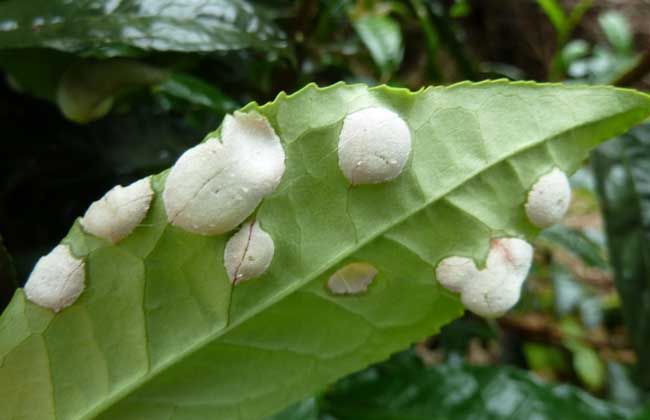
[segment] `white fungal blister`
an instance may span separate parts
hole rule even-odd
[[[357,294],[367,291],[368,287],[378,273],[377,269],[368,263],[362,262],[355,262],[347,265],[338,270],[328,278],[327,286],[330,291],[335,294]]]
[[[405,121],[397,114],[387,109],[378,107],[372,107],[353,112],[345,117],[339,139],[338,148],[339,165],[344,175],[353,185],[382,183],[396,178],[402,171],[407,161],[412,148],[410,131]]]
[[[45,307],[57,312],[75,302],[84,289],[85,285],[85,265],[83,260],[77,258],[72,255],[70,249],[67,245],[58,245],[47,255],[40,258],[36,264],[24,288],[27,299],[40,306]]]
[[[273,258],[275,248],[271,236],[260,227],[259,223],[255,221],[244,224],[240,230],[232,236],[226,245],[224,253],[224,264],[231,283],[235,284],[261,275],[267,270]]]
[[[99,200],[93,203],[79,221],[86,232],[116,243],[130,234],[146,215],[154,193],[148,176],[125,187],[119,185],[114,187]]]
[[[276,189],[285,170],[285,154],[279,138],[266,118],[255,112],[244,113],[236,112],[233,116],[227,115],[224,120],[221,135],[223,141],[213,138],[190,149],[182,155],[172,168],[167,178],[163,198],[169,222],[191,232],[206,235],[220,234],[232,230],[247,218],[264,198]]]
[[[545,228],[561,221],[568,209],[571,199],[571,190],[569,181],[565,173],[558,168],[554,168],[552,171],[540,177],[533,186],[528,194],[527,200],[525,208],[528,219],[535,225],[541,228]]]
[[[531,265],[533,254],[533,248],[525,241],[515,238],[500,238],[492,240],[487,259],[486,266],[483,270],[478,270],[473,260],[469,258],[457,256],[446,258],[439,263],[436,269],[436,275],[439,282],[448,289],[461,294],[461,301],[471,311],[481,316],[488,317],[500,316],[515,305],[519,300],[521,289]]]

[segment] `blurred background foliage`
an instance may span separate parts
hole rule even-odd
[[[265,1],[231,0],[49,0],[0,0],[0,132],[3,138],[0,167],[0,305],[5,306],[16,287],[24,282],[37,258],[54,246],[88,205],[115,184],[123,184],[170,166],[178,156],[219,124],[223,115],[251,101],[266,102],[283,90],[293,92],[311,81],[324,86],[338,81],[388,84],[417,90],[426,85],[499,78],[590,84],[607,83],[650,91],[650,0],[287,0]],[[346,379],[277,415],[276,419],[540,419],[563,418],[607,419],[650,418],[647,396],[650,389],[650,124],[645,124],[601,147],[572,178],[574,197],[566,222],[542,233],[537,241],[535,263],[518,308],[494,322],[467,315],[405,352]]]

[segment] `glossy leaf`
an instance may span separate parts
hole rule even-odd
[[[223,264],[223,250],[231,234],[199,236],[168,225],[161,197],[167,172],[153,176],[154,198],[147,216],[132,234],[115,246],[85,233],[77,222],[63,241],[86,263],[86,289],[76,303],[57,314],[28,302],[20,289],[0,319],[0,396],[11,417],[42,419],[257,418],[270,415],[345,375],[382,359],[432,333],[464,312],[457,296],[439,286],[433,273],[438,261],[450,255],[465,255],[484,265],[491,238],[507,235],[531,239],[539,232],[526,219],[524,208],[528,190],[539,177],[555,166],[572,173],[594,145],[629,128],[650,114],[650,96],[608,87],[570,87],[499,81],[422,89],[415,94],[404,89],[339,84],[322,89],[311,85],[290,96],[283,94],[267,105],[248,104],[242,111],[256,111],[267,118],[284,144],[287,169],[276,191],[259,205],[254,219],[275,241],[275,254],[267,273],[232,287]],[[400,115],[411,129],[413,150],[402,174],[388,183],[351,187],[338,166],[337,143],[345,115],[369,107],[387,107]],[[373,265],[378,272],[367,292],[356,295],[334,295],[325,287],[330,276],[344,265],[358,261]]]
[[[155,87],[154,90],[159,93],[183,100],[191,104],[205,107],[222,114],[237,108],[235,101],[226,95],[217,88],[193,76],[181,73],[173,73],[170,77],[161,84]]]
[[[508,366],[481,366],[445,365],[425,367],[405,355],[401,355],[390,361],[341,381],[324,399],[324,411],[339,420],[436,420],[459,419],[486,420],[550,420],[554,419],[591,420],[620,420],[628,418],[628,412],[614,405],[597,399],[575,387],[545,383],[524,371]]]
[[[89,0],[53,0],[45,2],[34,0],[9,0],[0,2],[0,48],[22,48],[43,47],[74,53],[99,57],[137,55],[143,50],[154,51],[208,52],[249,48],[279,50],[286,47],[285,36],[271,21],[263,9],[245,0],[226,1],[184,0],[149,1],[141,0],[128,0],[105,2]]]
[[[610,258],[614,273],[614,279],[622,301],[622,310],[631,335],[638,359],[637,377],[645,388],[650,389],[650,125],[646,124],[632,130],[627,134],[599,148],[593,159],[599,193],[606,225]]]

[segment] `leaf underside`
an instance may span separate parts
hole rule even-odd
[[[523,207],[529,187],[553,166],[572,173],[594,145],[626,130],[650,114],[650,97],[636,92],[605,87],[571,87],[499,81],[429,88],[413,93],[403,89],[339,84],[324,88],[310,85],[289,97],[283,93],[267,105],[248,104],[243,111],[255,110],[267,117],[284,144],[287,169],[277,190],[260,205],[255,217],[275,241],[275,255],[269,270],[261,277],[240,284],[232,291],[223,263],[223,251],[230,234],[208,237],[198,236],[167,224],[161,196],[167,172],[152,177],[156,194],[147,217],[131,235],[115,246],[85,233],[77,222],[63,242],[86,261],[86,289],[77,302],[56,315],[27,301],[20,289],[0,319],[0,399],[7,419],[150,419],[260,418],[306,396],[347,373],[358,370],[434,332],[464,312],[457,296],[443,289],[434,278],[434,267],[444,256],[463,255],[484,263],[491,237],[516,236],[531,239],[539,231],[527,221]],[[336,149],[344,115],[369,106],[382,106],[397,112],[410,125],[414,148],[403,174],[389,183],[351,188],[339,170]],[[332,273],[353,260],[371,263],[379,272],[366,293],[352,296],[332,296],[325,283]]]

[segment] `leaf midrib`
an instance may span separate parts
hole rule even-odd
[[[377,233],[368,237],[365,241],[357,242],[355,248],[340,253],[314,271],[313,275],[291,285],[280,291],[249,311],[244,311],[239,318],[224,328],[197,341],[175,357],[171,357],[141,377],[80,415],[76,420],[89,420],[94,419],[137,390],[168,368],[191,356],[212,342],[220,338],[297,290],[320,276],[332,267],[340,262],[353,252],[365,246],[381,236],[394,227],[402,223],[417,213],[423,210],[481,173],[527,150],[561,137],[567,133],[594,125],[605,121],[614,120],[623,115],[635,112],[643,108],[636,107],[623,111],[614,113],[607,117],[590,121],[586,123],[570,127],[550,137],[544,138],[517,149],[472,173],[439,195],[433,198],[422,205],[407,213],[385,229],[379,229]],[[416,177],[417,184],[421,187],[420,182]]]

